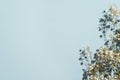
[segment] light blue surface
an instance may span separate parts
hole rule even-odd
[[[78,57],[79,59],[79,54],[78,50],[85,44],[86,45],[90,45],[93,49],[97,48],[101,45],[102,41],[98,38],[99,34],[97,30],[98,24],[98,18],[100,17],[101,13],[104,9],[108,9],[110,4],[115,3],[120,9],[120,0],[86,0],[1,0],[0,3],[0,80],[81,80],[82,73],[81,68],[79,64]]]

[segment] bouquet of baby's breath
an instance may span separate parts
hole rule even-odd
[[[104,41],[104,45],[98,49],[96,51],[94,54],[90,51],[90,47],[88,47],[88,46],[83,49],[80,49],[80,58],[79,58],[81,65],[85,66],[86,67],[82,69],[83,71],[83,76],[82,80],[120,80],[120,20],[119,18],[120,14],[120,10],[118,8],[114,6],[110,6],[109,10],[108,11],[104,11],[102,12],[102,16],[99,20],[99,25],[98,29],[101,33],[102,32],[100,36]]]

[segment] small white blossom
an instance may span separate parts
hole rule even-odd
[[[115,7],[116,6],[111,5],[109,11],[110,9],[111,14],[115,16],[120,16],[120,10]]]

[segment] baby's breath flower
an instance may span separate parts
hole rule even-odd
[[[116,34],[116,39],[119,40],[120,40],[120,34]]]
[[[120,16],[120,10],[115,7],[116,6],[111,5],[109,10],[113,16]]]

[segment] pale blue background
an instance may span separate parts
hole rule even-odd
[[[99,34],[97,30],[98,24],[98,19],[101,15],[101,13],[104,9],[108,9],[110,4],[115,3],[120,9],[120,0],[0,0],[0,80],[81,80],[81,78],[82,74],[80,65],[78,60],[79,56],[79,54],[78,50],[84,46],[82,45],[90,45],[93,49],[98,48],[101,44],[102,46],[102,40],[99,40]]]

